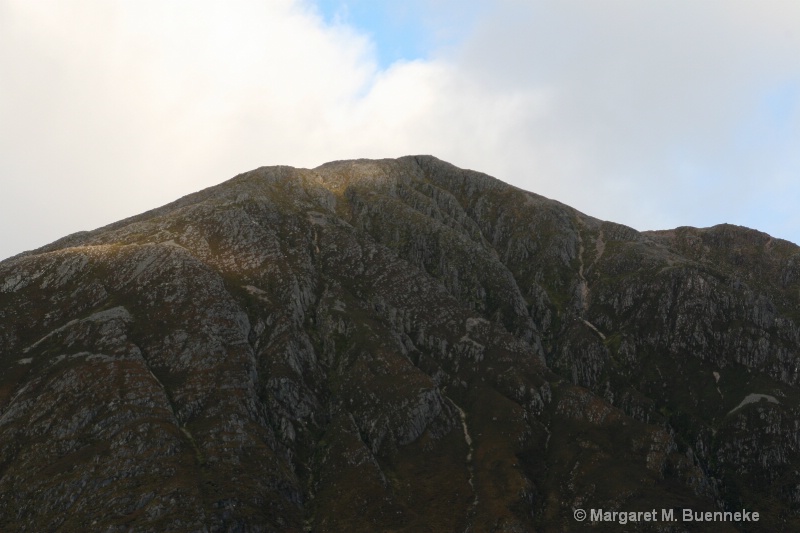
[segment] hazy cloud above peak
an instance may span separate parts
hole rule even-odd
[[[161,204],[260,165],[315,166],[329,160],[429,153],[567,203],[589,214],[646,229],[727,222],[750,226],[799,242],[800,155],[800,3],[770,1],[643,2],[601,1],[412,2],[414,8],[395,15],[389,2],[279,1],[0,0],[0,174],[1,258],[45,244],[65,234],[102,225]]]

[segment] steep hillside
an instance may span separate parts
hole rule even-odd
[[[748,229],[728,225],[641,233],[622,225],[597,220],[564,205],[425,155],[394,160],[333,162],[312,170],[264,167],[149,212],[91,232],[80,233],[0,263],[0,531],[563,531],[585,527],[573,518],[574,508],[634,511],[689,508],[696,511],[747,510],[761,513],[757,524],[638,523],[625,526],[632,531],[800,531],[800,247]],[[618,523],[599,523],[594,530],[619,530]]]

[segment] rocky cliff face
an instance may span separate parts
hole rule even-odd
[[[586,216],[566,206],[427,156],[394,160],[334,162],[312,170],[277,167],[260,168],[166,206],[95,231],[77,234],[0,264],[0,531],[558,531],[581,527],[573,518],[574,507],[628,511],[670,508],[759,511],[761,522],[741,527],[759,531],[800,530],[800,247],[751,230],[727,225],[644,233]],[[732,530],[740,524],[628,524],[631,530]]]

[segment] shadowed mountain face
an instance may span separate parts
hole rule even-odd
[[[333,162],[312,170],[264,167],[158,209],[92,232],[78,234],[0,263],[0,531],[557,531],[581,528],[572,515],[575,508],[635,511],[687,508],[697,511],[746,510],[760,512],[758,524],[628,523],[628,530],[800,530],[800,247],[755,231],[728,225],[643,233],[584,215],[567,206],[426,156],[394,160]],[[596,527],[619,530],[618,522]]]

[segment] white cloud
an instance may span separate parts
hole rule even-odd
[[[355,28],[326,24],[309,1],[38,0],[0,0],[0,224],[9,229],[0,240],[0,257],[38,246],[78,229],[90,229],[145,210],[259,165],[315,166],[331,159],[428,153],[558,199],[594,215],[643,228],[719,222],[762,223],[798,242],[800,232],[785,206],[766,217],[770,204],[788,205],[786,198],[797,197],[799,107],[778,129],[763,102],[782,87],[797,87],[800,75],[795,59],[800,56],[800,4],[769,2],[539,2],[499,1],[481,9],[482,17],[466,41],[429,55],[430,59],[396,63],[384,71],[377,67],[375,44]],[[446,26],[446,18],[438,11],[427,20]]]
[[[142,211],[261,164],[300,163],[309,158],[303,136],[318,126],[319,117],[359,94],[374,74],[369,41],[346,27],[328,27],[307,7],[288,1],[259,2],[247,1],[228,2],[60,1],[6,1],[1,3],[0,32],[0,175],[3,181],[0,215],[3,226],[16,228],[0,241],[0,257],[48,242],[68,232],[91,228]]]
[[[459,58],[463,67],[504,87],[547,87],[554,98],[547,114],[532,126],[528,137],[535,152],[545,138],[560,146],[542,174],[519,183],[602,217],[617,219],[642,229],[681,224],[710,224],[723,221],[747,223],[753,218],[737,216],[753,199],[753,190],[779,184],[770,174],[774,170],[798,172],[797,160],[776,144],[758,147],[742,141],[741,131],[751,131],[760,120],[759,102],[775,87],[800,78],[796,57],[800,51],[800,4],[781,2],[530,2],[505,1],[486,21]],[[800,140],[795,113],[793,131],[784,132],[783,144],[797,147]],[[780,194],[800,196],[797,184],[784,185]],[[793,234],[783,233],[800,241],[800,228],[794,228]],[[756,208],[762,211],[770,208],[767,201]],[[523,166],[521,158],[508,163]]]

